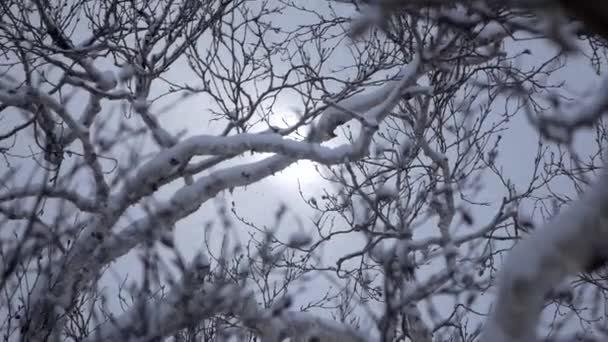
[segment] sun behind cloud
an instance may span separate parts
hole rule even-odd
[[[315,166],[315,162],[307,160],[302,160],[293,164],[275,176],[280,182],[287,182],[297,184],[298,180],[301,184],[305,184],[309,185],[314,184],[321,183],[323,180],[321,176],[317,171]]]

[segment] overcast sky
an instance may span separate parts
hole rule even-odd
[[[206,223],[217,218],[217,208],[223,205],[230,207],[233,200],[239,214],[261,227],[273,225],[275,214],[280,205],[286,205],[289,210],[288,219],[279,227],[278,236],[287,237],[291,231],[314,229],[310,222],[316,214],[300,197],[299,190],[301,186],[305,197],[318,196],[323,188],[330,186],[316,174],[313,162],[300,162],[280,173],[248,187],[236,190],[231,194],[226,192],[220,195],[217,200],[207,201],[200,210],[178,224],[175,234],[176,244],[183,255],[190,258],[204,247],[204,228]],[[527,180],[531,172],[528,166],[533,161],[538,135],[521,114],[503,135],[504,142],[500,151],[500,161],[507,175],[517,184]],[[194,97],[185,101],[160,117],[163,126],[175,134],[187,126],[189,135],[220,130],[220,125],[209,125],[209,116],[205,109],[207,104],[207,99]],[[585,60],[570,60],[568,66],[553,76],[566,81],[566,88],[573,93],[583,94],[592,87],[597,78]],[[132,276],[140,268],[136,250],[114,264],[102,280],[111,294],[116,288],[118,280],[124,278],[126,274],[131,274],[130,279],[137,280],[139,276]],[[532,65],[546,60],[556,50],[550,45],[535,41],[513,44],[512,49],[530,49],[532,54],[520,62],[524,65]],[[324,262],[331,264],[340,256],[361,244],[361,237],[345,236],[332,242],[331,248],[324,249]],[[293,109],[298,107],[298,101],[286,95],[279,99],[277,106],[289,121],[294,119]],[[492,177],[486,179],[487,186],[481,196],[496,202],[502,197],[502,188],[496,186]],[[231,234],[234,240],[247,241],[251,229],[233,219]],[[276,25],[296,25],[310,19],[305,16],[287,13],[277,18]],[[177,63],[170,73],[181,80],[192,79],[192,84],[197,83],[193,76],[182,63]],[[300,302],[318,298],[325,293],[309,283],[305,296],[300,297]],[[1,127],[12,127],[19,115],[14,111],[9,111],[0,122]],[[161,200],[184,183],[180,179],[161,191],[157,198]],[[27,154],[31,143],[23,135],[15,148],[18,153]],[[576,142],[580,151],[593,148],[591,140],[586,137]],[[225,231],[219,226],[214,226],[213,234],[217,243],[215,247],[219,247],[219,237]],[[135,208],[123,222],[137,217],[143,213]],[[480,222],[493,213],[491,209],[487,212],[479,211],[475,213],[481,218]],[[36,166],[31,161],[21,160],[24,171]],[[338,64],[341,58],[349,58],[345,50],[344,55],[337,54],[334,58]],[[85,103],[74,100],[73,108],[83,107]],[[342,5],[340,10],[351,11],[350,6]],[[417,236],[425,236],[425,231],[416,231]],[[147,149],[155,149],[151,143]]]

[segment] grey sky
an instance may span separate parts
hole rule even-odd
[[[204,204],[201,209],[178,224],[175,233],[175,242],[181,252],[188,260],[204,247],[205,224],[211,221],[215,222],[211,236],[219,249],[220,236],[226,231],[218,223],[217,208],[225,205],[229,210],[233,201],[239,214],[260,226],[272,227],[276,210],[283,204],[289,209],[287,218],[278,229],[278,237],[286,238],[293,231],[312,228],[310,221],[316,213],[299,197],[298,184],[302,187],[305,197],[318,196],[324,187],[330,186],[315,174],[313,162],[303,161],[274,176],[242,189],[237,189],[231,194],[227,192]],[[538,137],[535,131],[522,115],[511,124],[509,131],[503,134],[504,138],[500,152],[500,164],[511,179],[517,184],[526,181],[531,171],[526,166],[533,159]],[[208,99],[203,96],[195,96],[180,103],[168,112],[158,113],[162,127],[175,134],[187,127],[187,135],[219,133],[221,126],[209,123]],[[565,89],[582,96],[587,88],[591,88],[597,78],[584,59],[570,60],[567,66],[553,77],[567,81]],[[107,287],[110,300],[118,284],[117,280],[131,273],[130,279],[138,281],[139,276],[133,276],[140,268],[137,249],[113,264],[102,280],[101,285]],[[353,236],[344,236],[325,248],[323,254],[324,262],[331,264],[339,257],[361,245],[363,239]],[[550,44],[541,44],[537,41],[514,44],[513,49],[529,48],[533,54],[520,62],[532,65],[547,58],[554,50]],[[290,120],[294,119],[293,109],[299,107],[299,103],[286,94],[278,99],[276,106]],[[489,175],[480,198],[496,203],[503,195]],[[185,69],[183,60],[171,69],[172,78],[188,83],[196,84],[196,78]],[[307,22],[311,17],[286,13],[278,17],[274,25],[287,26]],[[246,242],[251,229],[233,219],[233,226],[230,231],[233,238]],[[303,303],[324,294],[315,283],[311,283],[299,300]],[[181,178],[155,195],[155,200],[161,200],[184,184]],[[10,127],[18,122],[19,114],[10,110],[0,121],[2,127]],[[14,150],[18,154],[28,154],[31,142],[21,136]],[[121,226],[143,214],[141,208],[133,208],[117,226]],[[346,49],[353,43],[343,42],[344,53],[336,53],[335,66],[340,66],[341,61],[350,59]],[[589,137],[582,136],[576,143],[581,152],[593,147]],[[26,159],[19,161],[24,176],[37,165]],[[492,215],[492,211],[475,211],[480,223]],[[419,229],[414,236],[437,235],[436,229],[429,227],[430,232]],[[151,152],[157,148],[147,138],[142,144],[144,150]],[[84,103],[78,98],[69,105],[74,110],[84,107]],[[349,5],[336,5],[338,11],[352,11]],[[114,120],[124,120],[117,105]],[[151,107],[153,112],[162,108],[162,100],[159,105]],[[349,77],[347,73],[336,73],[336,77]],[[118,311],[118,302],[109,304]],[[318,280],[320,284],[328,285],[324,280]],[[564,182],[564,190],[568,190],[568,184]],[[432,264],[430,268],[442,266]]]

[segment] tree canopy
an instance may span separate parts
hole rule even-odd
[[[608,7],[601,2],[558,0],[477,1],[401,0],[356,1],[240,0],[4,0],[0,5],[0,327],[3,341],[401,341],[603,341],[607,338],[605,319],[608,238],[608,179],[603,167],[608,100],[605,74]],[[182,241],[202,241],[194,249],[186,250]],[[305,175],[314,185],[297,181]]]

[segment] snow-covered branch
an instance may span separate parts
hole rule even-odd
[[[48,293],[41,288],[49,282],[59,291],[64,292],[67,287],[75,293],[93,277],[108,263],[123,255],[139,244],[161,236],[164,231],[171,230],[176,222],[194,212],[204,203],[226,189],[252,184],[286,168],[304,155],[312,158],[315,154],[322,157],[324,151],[321,147],[311,148],[311,143],[288,142],[284,139],[274,135],[246,135],[226,138],[197,137],[181,143],[169,149],[161,151],[153,160],[142,166],[132,181],[126,183],[125,187],[112,201],[106,212],[95,218],[82,234],[83,239],[76,242],[59,267],[69,264],[71,270],[61,272],[61,278],[56,276],[39,282],[38,290],[33,297],[34,307],[39,307],[38,301],[53,306],[48,300]],[[107,230],[120,216],[123,210],[142,195],[142,189],[159,187],[154,184],[177,169],[181,162],[198,153],[217,153],[223,148],[227,148],[230,154],[250,149],[254,146],[262,150],[286,152],[287,156],[277,155],[249,165],[241,165],[221,170],[200,179],[176,192],[170,200],[162,205],[155,211],[120,231],[116,237],[108,236]],[[378,100],[360,101],[362,108],[371,108],[361,116],[370,124],[371,129],[364,127],[361,135],[352,146],[340,147],[329,153],[325,152],[324,161],[342,162],[349,158],[360,158],[366,155],[373,134],[382,120],[397,103],[407,85],[413,84],[420,73],[420,59],[414,59],[401,73],[397,85],[386,89],[384,100],[374,107],[371,102]],[[323,115],[315,132],[333,130],[337,126],[329,123],[336,116],[349,115],[342,112],[332,111]],[[70,296],[64,293],[65,302],[61,305],[68,305]],[[317,141],[327,139],[328,135],[324,133]],[[342,123],[350,121],[351,116]],[[347,103],[345,107],[352,108]]]
[[[50,186],[46,184],[33,184],[20,188],[13,188],[11,191],[4,194],[0,194],[0,202],[14,201],[21,198],[41,196],[41,195],[65,200],[70,202],[76,206],[79,209],[85,212],[94,212],[99,209],[97,203],[92,199],[83,196],[74,190],[69,189],[57,186]]]
[[[604,69],[608,45],[588,30],[602,36],[604,5],[565,0],[461,1],[425,0],[340,0],[313,2],[233,0],[81,1],[60,2],[3,0],[0,13],[0,127],[0,205],[0,333],[8,339],[66,341],[155,340],[220,340],[238,330],[238,340],[346,342],[409,340],[419,342],[458,340],[477,336],[486,303],[477,299],[494,285],[496,264],[516,245],[500,277],[498,299],[484,330],[484,341],[532,341],[546,300],[573,314],[553,317],[551,335],[577,318],[586,334],[595,327],[595,313],[584,314],[588,288],[608,298],[600,284],[608,275],[600,266],[606,262],[606,175],[566,210],[573,192],[582,193],[604,156],[607,80],[585,99],[567,102],[557,72],[582,45],[596,73]],[[522,123],[553,139],[522,149],[531,137],[521,135]],[[536,49],[551,39],[558,55],[549,57]],[[188,263],[189,247],[204,251],[209,260],[198,255]],[[540,216],[553,218],[540,229],[532,229]],[[568,276],[583,271],[576,282],[564,283]]]
[[[497,298],[491,315],[485,324],[482,341],[510,342],[537,341],[537,327],[547,294],[567,277],[575,275],[580,272],[591,271],[604,264],[608,257],[608,178],[605,170],[599,179],[582,197],[566,208],[514,247],[504,265],[499,278]]]
[[[154,237],[159,237],[163,230],[171,229],[177,221],[195,211],[208,200],[213,198],[220,192],[230,188],[246,186],[257,182],[284,169],[299,159],[296,156],[289,154],[269,157],[260,161],[216,171],[209,175],[202,177],[191,185],[187,185],[175,193],[170,200],[159,206],[158,210],[137,221],[121,230],[118,234],[110,235],[98,248],[98,256],[92,259],[101,261],[100,266],[104,265],[125,254],[138,244]],[[331,152],[325,156],[336,163],[360,158],[366,154],[373,131],[368,133],[362,133],[362,137],[355,144],[326,150]],[[170,160],[171,152],[166,153],[162,152],[160,156],[153,161],[143,166],[135,179],[142,180],[163,175],[163,166],[171,165]],[[400,93],[400,87],[391,88],[391,95],[378,109],[367,102],[363,102],[365,106],[371,106],[371,110],[363,114],[364,119],[374,122],[387,115]],[[324,126],[327,122],[336,116],[348,114],[332,111],[323,115],[320,126],[326,132],[334,130],[334,126]],[[294,149],[303,153],[325,151],[319,146],[311,151],[311,143],[296,142],[292,146],[303,146],[302,150]],[[414,71],[399,81],[403,84],[411,83],[419,75]],[[262,135],[260,140],[264,143],[272,140]],[[176,146],[178,151],[188,140]],[[273,146],[280,150],[285,149],[278,144]],[[201,148],[213,149],[201,143]],[[355,156],[348,151],[359,151]],[[127,183],[131,187],[139,182]],[[203,139],[209,141],[213,144],[213,138]],[[348,99],[347,106],[355,99]],[[371,100],[376,97],[365,97]],[[282,138],[274,137],[282,142]],[[416,60],[411,63],[420,63]],[[237,136],[234,140],[239,141]]]

